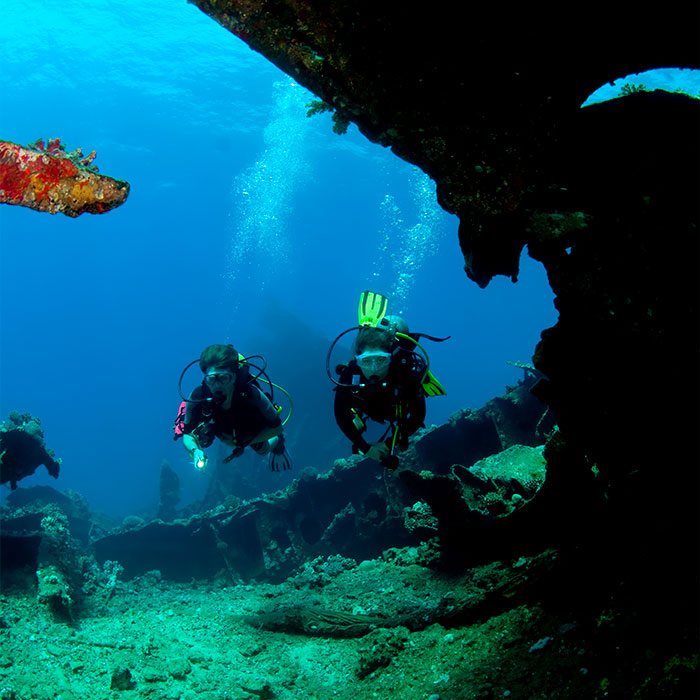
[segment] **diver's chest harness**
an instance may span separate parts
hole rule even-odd
[[[235,427],[240,421],[240,417],[247,415],[245,409],[250,398],[249,381],[243,387],[235,387],[231,400],[231,406],[225,409],[210,395],[200,408],[201,414],[201,420],[191,433],[198,441],[202,448],[210,447],[218,433],[231,434],[234,443],[238,444]],[[210,394],[207,388],[203,387],[206,392]]]
[[[402,420],[406,415],[406,402],[420,393],[420,378],[425,368],[421,358],[413,354],[403,354],[399,357],[394,356],[387,380],[380,380],[374,377],[367,380],[355,363],[347,365],[347,371],[352,372],[349,384],[344,387],[349,389],[357,399],[357,405],[353,410],[355,417],[353,421],[357,427],[364,426],[363,414],[370,418],[381,422],[388,420],[393,423]]]

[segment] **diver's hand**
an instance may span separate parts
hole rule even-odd
[[[385,444],[380,442],[371,445],[369,449],[365,454],[365,456],[378,462],[380,462],[389,456],[389,448]]]
[[[208,461],[202,450],[198,448],[195,448],[192,453],[193,463],[196,469],[200,471],[206,467]]]

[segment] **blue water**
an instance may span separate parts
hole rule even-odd
[[[415,168],[368,141],[352,126],[345,136],[334,135],[329,114],[307,118],[305,104],[315,98],[192,5],[167,1],[33,2],[4,0],[0,70],[0,138],[20,143],[59,136],[69,149],[97,150],[99,171],[132,183],[127,204],[104,215],[71,219],[8,206],[0,207],[1,304],[0,419],[13,409],[40,417],[48,446],[64,461],[58,482],[41,467],[20,486],[43,484],[82,492],[93,508],[118,515],[156,510],[160,462],[167,460],[184,480],[183,504],[203,495],[207,477],[195,473],[180,443],[172,441],[172,425],[179,402],[177,384],[182,368],[212,342],[231,342],[244,354],[260,353],[268,357],[270,377],[293,393],[295,411],[287,427],[295,469],[291,475],[267,474],[265,462],[254,455],[237,463],[263,491],[281,487],[308,465],[324,471],[351,449],[332,421],[332,386],[325,373],[325,353],[334,336],[356,323],[358,294],[367,287],[389,295],[392,313],[402,312],[412,330],[453,337],[444,344],[428,344],[432,368],[449,395],[429,400],[427,424],[439,424],[463,406],[477,408],[523,375],[507,361],[529,362],[540,331],[558,319],[542,266],[524,255],[518,284],[499,277],[483,291],[466,278],[457,239],[458,220],[436,206],[433,183]],[[185,377],[185,391],[195,386],[198,369]],[[334,361],[347,359],[341,347]]]

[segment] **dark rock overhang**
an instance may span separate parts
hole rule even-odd
[[[191,0],[201,9],[311,91],[335,111],[339,122],[353,121],[368,139],[391,148],[398,156],[420,167],[436,181],[440,206],[461,218],[460,239],[468,276],[484,287],[495,273],[516,277],[520,251],[529,238],[525,230],[538,211],[576,210],[567,187],[575,170],[571,150],[583,128],[580,105],[600,86],[631,73],[659,67],[696,67],[698,63],[698,6],[692,3],[673,3],[659,12],[646,13],[633,3],[589,3],[579,12],[563,12],[561,3],[447,3],[410,9],[405,3],[336,0]]]

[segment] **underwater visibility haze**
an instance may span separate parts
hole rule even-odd
[[[172,442],[172,425],[178,407],[177,381],[181,371],[208,343],[232,343],[243,353],[265,355],[272,379],[292,392],[295,411],[288,427],[296,472],[307,466],[326,470],[329,440],[342,458],[351,448],[332,422],[332,386],[325,374],[325,353],[335,335],[356,323],[357,298],[364,289],[378,290],[390,298],[390,312],[403,314],[411,329],[451,339],[428,347],[433,368],[448,394],[429,401],[426,424],[439,424],[460,408],[480,406],[522,375],[506,361],[529,362],[540,331],[557,321],[542,266],[523,255],[519,283],[497,278],[485,291],[468,281],[461,268],[456,219],[437,207],[432,180],[379,145],[372,145],[352,126],[345,135],[335,135],[329,115],[305,116],[314,96],[188,3],[96,3],[28,4],[11,1],[4,6],[6,33],[0,55],[3,68],[0,134],[16,144],[59,137],[68,149],[97,150],[99,171],[131,182],[131,193],[125,205],[104,215],[71,219],[5,206],[0,209],[2,268],[2,411],[29,412],[41,419],[46,441],[63,461],[58,483],[40,469],[21,486],[44,483],[82,492],[94,508],[117,515],[155,506],[160,463],[167,459],[196,499],[206,479],[194,474],[182,446]],[[199,380],[196,366],[183,382],[188,392]],[[259,458],[238,468],[266,470]],[[286,474],[264,488],[284,486]],[[348,359],[339,349],[335,363]]]
[[[358,295],[367,288],[389,296],[389,313],[403,315],[411,330],[451,339],[441,344],[427,343],[432,369],[448,393],[428,401],[426,425],[442,423],[458,409],[479,407],[519,380],[523,373],[508,362],[529,362],[540,333],[558,320],[543,267],[523,252],[518,283],[498,276],[483,290],[465,278],[457,238],[457,219],[437,206],[434,183],[420,170],[364,138],[352,124],[345,135],[334,134],[328,113],[307,117],[308,105],[318,99],[195,7],[185,2],[105,2],[25,3],[9,0],[3,4],[1,138],[22,144],[59,137],[68,149],[97,150],[99,171],[131,183],[127,203],[103,216],[49,216],[14,206],[0,206],[1,299],[0,413],[27,412],[41,419],[46,441],[63,461],[58,484],[41,469],[21,485],[48,484],[80,491],[94,508],[119,516],[156,507],[159,466],[165,459],[183,479],[183,503],[201,497],[208,476],[194,473],[183,449],[172,441],[180,372],[210,343],[231,343],[245,355],[263,354],[272,380],[291,391],[295,411],[286,429],[296,469],[270,478],[261,459],[247,456],[235,466],[246,471],[252,491],[276,490],[309,465],[322,472],[351,449],[332,420],[332,386],[325,373],[325,355],[335,335],[355,324]],[[623,78],[596,91],[585,104],[608,99],[645,85],[700,96],[698,70],[662,70]],[[183,390],[190,391],[201,379],[195,366],[184,378]],[[348,360],[342,345],[334,353],[331,364]]]
[[[432,368],[448,395],[428,400],[426,425],[439,424],[460,408],[479,408],[523,375],[511,362],[529,362],[540,332],[558,320],[543,267],[523,253],[518,283],[498,277],[483,291],[465,277],[457,237],[458,220],[437,206],[434,183],[421,171],[364,138],[353,125],[343,136],[333,133],[329,114],[306,116],[314,96],[188,2],[105,2],[25,3],[9,0],[3,6],[1,138],[21,144],[59,137],[68,149],[96,150],[100,171],[131,183],[128,202],[105,215],[70,219],[8,206],[0,207],[1,298],[0,413],[27,412],[41,419],[46,441],[63,461],[58,485],[40,469],[21,485],[49,484],[80,491],[94,508],[116,515],[155,507],[160,463],[165,459],[183,479],[183,501],[198,499],[206,485],[206,475],[194,474],[183,449],[172,441],[172,426],[179,402],[177,383],[181,370],[210,343],[231,343],[245,355],[264,355],[271,378],[292,393],[295,412],[287,427],[296,473],[308,465],[322,472],[351,449],[332,421],[332,386],[325,374],[325,355],[333,337],[354,324],[359,293],[367,288],[389,296],[389,313],[403,315],[411,330],[451,339],[441,344],[427,343]],[[260,473],[259,490],[274,490],[287,484],[292,474],[268,476],[260,459],[252,458],[236,467]],[[587,102],[609,99],[629,88],[630,78],[600,88]],[[700,96],[697,71],[680,71],[689,95]],[[679,78],[672,72],[660,71],[661,77],[632,76],[632,85]],[[200,379],[196,366],[186,376],[182,388],[188,392]],[[331,364],[348,359],[340,346]]]

